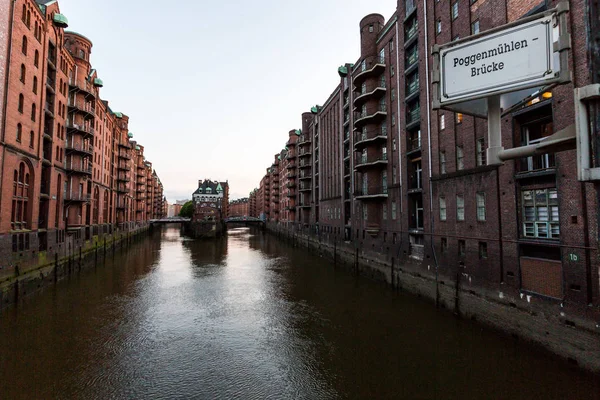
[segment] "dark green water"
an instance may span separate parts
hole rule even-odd
[[[0,313],[0,399],[24,398],[137,399],[171,398],[224,399],[322,399],[345,398],[376,399],[600,399],[600,381],[551,355],[453,316],[411,296],[393,293],[389,288],[333,269],[331,264],[301,249],[294,249],[272,237],[242,229],[231,231],[227,238],[218,242],[199,242],[181,238],[178,228],[168,227],[111,256],[106,261],[27,299],[24,303]]]

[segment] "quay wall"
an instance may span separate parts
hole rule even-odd
[[[468,318],[519,339],[528,341],[544,348],[587,370],[600,373],[600,314],[592,307],[584,308],[580,306],[521,292],[503,284],[495,285],[477,281],[463,271],[459,265],[456,269],[436,268],[434,260],[418,260],[405,256],[393,257],[393,252],[386,253],[363,248],[359,245],[341,240],[336,235],[316,234],[271,223],[267,223],[267,232],[298,247],[302,247],[331,260],[335,268],[343,269],[351,273],[388,284],[395,290],[404,291],[426,299],[439,308],[447,310],[462,318]]]

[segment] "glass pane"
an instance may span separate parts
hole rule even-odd
[[[558,206],[553,206],[551,207],[550,208],[550,220],[553,221],[559,221],[559,213]]]
[[[524,226],[524,235],[527,237],[534,237],[535,235],[535,231],[533,223],[525,223]]]
[[[547,204],[547,194],[548,194],[547,190],[536,190],[536,200],[535,198],[536,204],[545,205]]]
[[[548,207],[538,207],[537,209],[538,221],[548,221]]]
[[[536,223],[537,233],[537,237],[543,238],[547,238],[549,233],[548,232],[548,225],[545,223]]]
[[[558,224],[551,224],[551,237],[554,238],[559,238],[560,234],[560,229]]]
[[[524,212],[526,221],[535,221],[535,208],[533,207],[525,207]]]

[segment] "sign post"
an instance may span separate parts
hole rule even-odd
[[[556,8],[476,35],[442,45],[433,46],[434,67],[432,82],[434,86],[433,109],[445,109],[488,119],[488,142],[487,157],[488,165],[496,165],[508,158],[502,145],[501,130],[501,117],[537,90],[547,89],[559,84],[569,82],[571,78],[568,66],[568,55],[567,51],[570,47],[570,36],[567,31],[566,14],[569,10],[568,2],[560,2]]]

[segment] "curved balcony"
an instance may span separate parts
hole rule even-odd
[[[71,163],[67,163],[66,168],[67,172],[73,174],[93,175],[92,174],[92,167],[90,164],[89,166],[73,164]]]
[[[360,93],[357,89],[357,96],[354,100],[354,106],[358,107],[368,100],[372,98],[379,98],[386,93],[386,84],[385,80],[381,80],[376,83],[372,85],[367,85],[367,88],[361,89]]]
[[[369,77],[378,76],[384,71],[386,66],[384,58],[383,58],[378,55],[376,56],[366,57],[358,66],[354,73],[356,74],[353,79],[355,84],[359,84]]]
[[[68,132],[71,133],[80,133],[84,135],[85,136],[93,136],[94,134],[94,128],[90,126],[86,126],[85,124],[77,124],[69,120],[67,120],[66,124]]]
[[[68,106],[71,111],[75,111],[81,114],[86,118],[95,118],[95,109],[89,104],[83,101],[79,101],[75,100],[76,101],[69,100],[68,102]]]
[[[90,197],[88,194],[76,193],[67,193],[64,195],[64,199],[66,202],[70,202],[72,203],[77,202],[86,203],[90,201]]]
[[[299,164],[299,168],[301,169],[310,168],[312,165],[312,163],[307,161],[306,162],[302,162],[305,160],[302,160]]]
[[[85,81],[82,83],[73,82],[72,80],[69,80],[69,91],[72,92],[79,92],[83,93],[86,97],[91,97],[95,98],[95,94],[93,88],[93,87],[89,82]]]
[[[129,153],[130,152],[123,151],[125,152],[119,151],[118,153],[118,157],[122,159],[129,160],[133,159]]]
[[[302,183],[299,187],[299,192],[307,192],[312,190],[312,186],[307,184],[308,185],[304,185]]]
[[[67,143],[65,147],[68,155],[68,153],[78,153],[87,156],[92,156],[93,154],[93,149],[94,151],[93,145],[89,144],[81,143]]]
[[[358,157],[355,161],[355,170],[377,167],[384,167],[388,164],[388,160],[387,153],[379,155],[367,157],[363,156]]]
[[[355,113],[355,129],[363,126],[367,124],[374,124],[379,122],[383,120],[387,115],[387,108],[385,104],[381,104],[376,107],[372,107],[363,112]]]
[[[117,177],[117,181],[119,182],[123,182],[127,183],[131,181],[129,174],[127,174],[119,173]]]
[[[377,129],[372,129],[365,132],[355,132],[355,149],[359,150],[372,144],[380,142],[387,142],[387,130],[381,128]]]
[[[287,170],[291,169],[296,168],[296,163],[292,162],[290,162],[286,167],[286,169],[289,169]]]
[[[311,143],[311,140],[310,135],[309,135],[304,134],[299,136],[298,145],[302,145]]]
[[[380,186],[382,187],[367,188],[363,188],[356,191],[354,195],[357,200],[363,200],[363,201],[372,199],[373,200],[379,200],[384,199],[388,197],[388,190],[387,186]]]
[[[312,150],[310,149],[306,149],[308,150],[300,151],[298,154],[298,158],[300,158],[307,157],[312,155]]]

